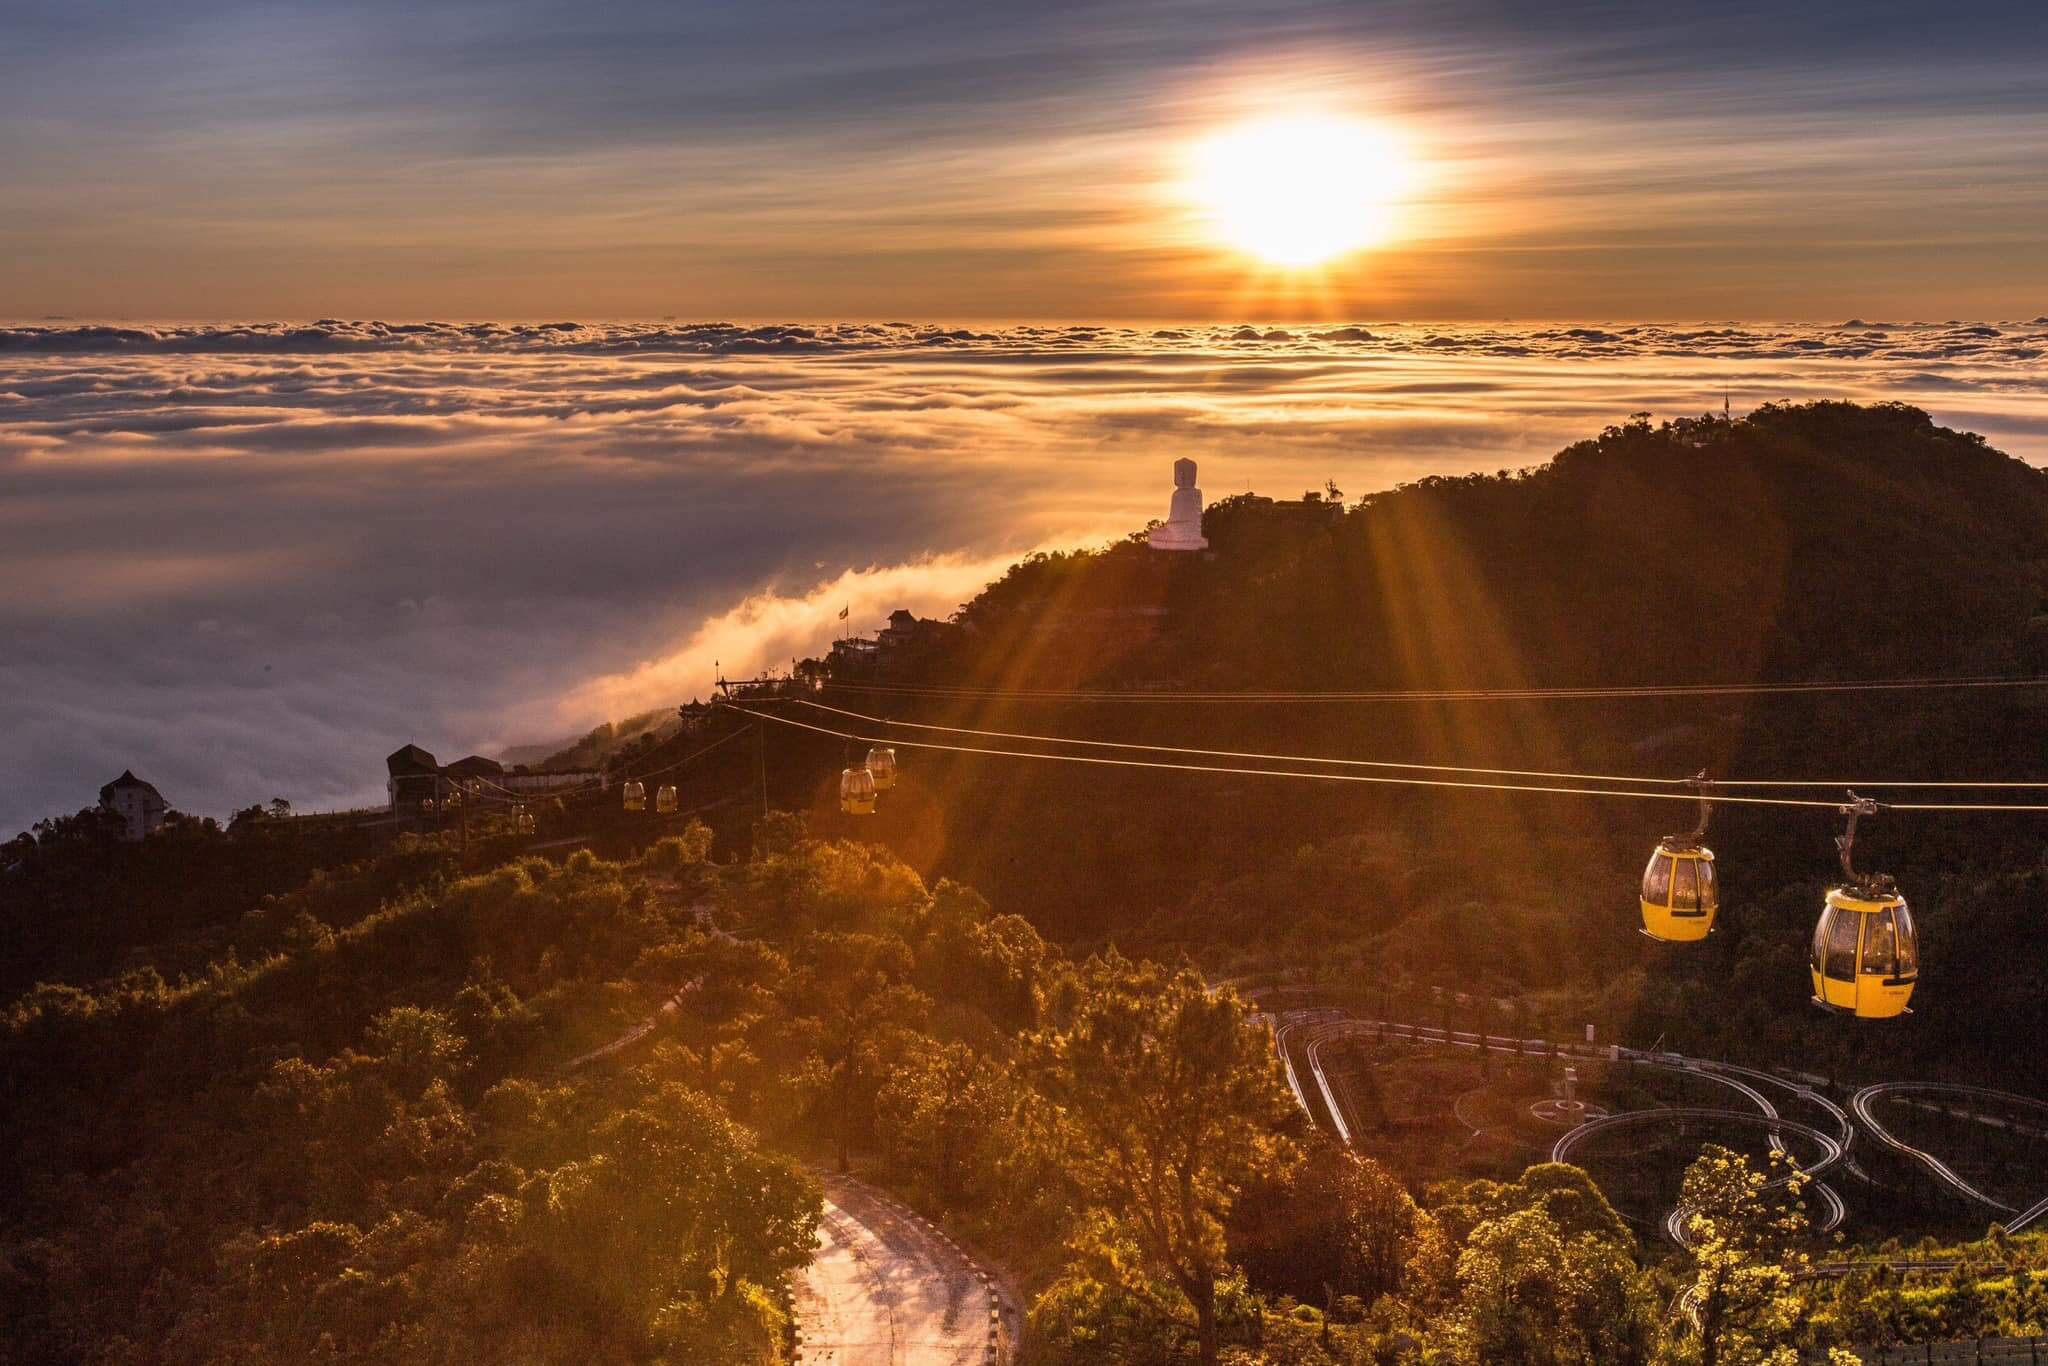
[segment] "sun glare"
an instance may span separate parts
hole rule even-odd
[[[1401,143],[1377,126],[1351,118],[1322,115],[1265,117],[1221,130],[1195,145],[1185,191],[1218,241],[1276,267],[1315,267],[1344,254],[1379,244],[1392,234],[1395,205],[1414,177],[1412,165]]]

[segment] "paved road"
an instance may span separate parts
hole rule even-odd
[[[826,1199],[819,1254],[796,1284],[795,1304],[801,1335],[800,1361],[838,1366],[974,1366],[1008,1361],[1017,1326],[1016,1309],[990,1271],[912,1212],[855,1181],[833,1174],[822,1174]],[[991,1349],[992,1310],[999,1313],[1000,1335]]]

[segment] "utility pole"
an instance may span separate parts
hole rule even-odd
[[[754,724],[757,743],[757,764],[761,806],[761,815],[765,818],[769,813],[769,803],[767,777],[765,763],[765,726],[757,719]]]

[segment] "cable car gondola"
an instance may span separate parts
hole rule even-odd
[[[874,747],[867,752],[866,767],[873,777],[875,787],[878,792],[891,790],[896,784],[898,772],[897,758],[893,747]]]
[[[871,815],[876,809],[877,786],[874,775],[865,767],[842,769],[840,784],[840,800],[842,813],[852,815]]]
[[[1907,903],[1888,875],[1856,873],[1851,857],[1858,818],[1877,813],[1877,802],[1850,793],[1851,802],[1840,809],[1849,818],[1844,834],[1836,838],[1846,882],[1828,890],[1812,943],[1811,964],[1815,1003],[1827,1010],[1866,1019],[1891,1018],[1906,1013],[1918,973],[1917,936]]]
[[[623,810],[635,812],[645,810],[645,791],[644,784],[636,780],[625,783],[622,788]]]
[[[1711,812],[1710,787],[1704,772],[1692,780],[1700,795],[1698,824],[1691,832],[1665,836],[1656,846],[1644,872],[1640,898],[1644,935],[1663,942],[1698,942],[1712,931],[1718,904],[1718,882],[1713,852],[1702,844]]]
[[[663,814],[674,814],[679,808],[679,795],[677,787],[673,785],[661,785],[656,792],[656,812]]]

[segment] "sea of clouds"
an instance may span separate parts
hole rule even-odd
[[[736,674],[814,653],[847,628],[871,629],[896,605],[943,616],[1023,550],[1107,540],[1165,513],[1172,458],[1194,456],[1210,499],[1247,488],[1290,496],[1333,479],[1351,496],[1428,474],[1522,467],[1637,410],[1664,417],[1810,397],[1907,400],[2036,464],[2048,461],[2048,318],[2023,322],[1571,327],[1395,324],[1184,327],[315,322],[228,326],[39,324],[0,327],[0,838],[44,815],[89,804],[98,785],[130,766],[181,808],[211,814],[281,794],[307,810],[381,800],[383,754],[409,739],[448,757],[567,737],[602,721],[705,694],[716,664]]]

